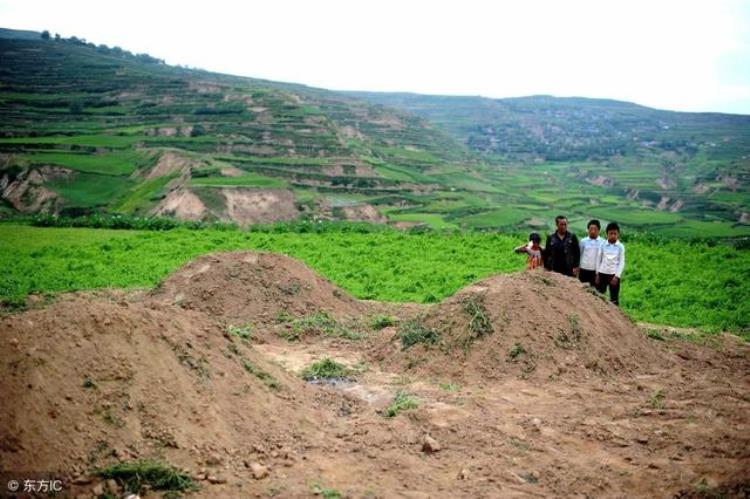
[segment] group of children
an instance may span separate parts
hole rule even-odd
[[[620,227],[614,222],[608,224],[606,228],[607,239],[600,238],[601,225],[599,220],[592,220],[587,224],[588,235],[577,244],[577,250],[573,256],[572,273],[582,282],[593,286],[601,293],[605,293],[609,288],[610,300],[613,304],[619,305],[619,297],[621,278],[625,264],[625,247],[619,240]],[[515,252],[527,254],[527,269],[532,270],[543,266],[549,270],[553,270],[552,258],[544,252],[550,252],[550,239],[557,234],[549,235],[545,250],[541,246],[541,236],[537,233],[531,233],[528,243],[515,248]],[[555,220],[560,228],[560,221],[568,222],[563,216]],[[578,241],[573,234],[573,241]],[[566,226],[561,230],[566,231]]]

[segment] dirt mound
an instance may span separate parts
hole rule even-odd
[[[175,304],[185,309],[198,310],[236,324],[243,323],[273,322],[280,313],[298,316],[319,312],[329,312],[334,318],[362,313],[366,305],[359,302],[299,261],[282,255],[266,253],[232,252],[211,255],[199,258],[185,265],[162,283],[153,293],[153,301]]]
[[[670,362],[620,309],[606,301],[589,287],[565,276],[540,270],[536,272],[494,276],[467,287],[433,308],[420,319],[402,324],[387,348],[380,348],[377,354],[381,360],[392,361],[435,374],[461,377],[478,376],[486,380],[516,375],[544,379],[582,374],[586,376],[630,372],[647,372],[656,367],[666,367]]]
[[[165,305],[148,305],[128,295],[80,295],[68,295],[49,307],[3,318],[0,345],[4,357],[0,369],[0,397],[4,404],[0,416],[0,459],[4,470],[60,470],[71,479],[78,473],[110,462],[158,457],[176,465],[187,466],[196,474],[201,466],[213,475],[248,474],[243,461],[275,462],[279,467],[294,460],[298,450],[314,442],[304,432],[329,417],[305,389],[304,382],[262,359],[249,343],[226,332],[206,315]]]
[[[750,439],[747,432],[750,409],[750,350],[740,339],[715,348],[649,339],[623,315],[572,279],[542,272],[492,277],[468,287],[437,306],[356,301],[297,260],[280,255],[240,252],[205,256],[185,265],[150,293],[99,292],[66,294],[45,307],[0,317],[0,479],[20,470],[58,471],[71,497],[120,497],[123,490],[92,475],[92,469],[117,464],[134,467],[139,459],[157,459],[181,468],[201,486],[191,497],[501,497],[700,496],[705,491],[740,497],[750,485]],[[300,375],[317,364],[348,373],[305,382]]]

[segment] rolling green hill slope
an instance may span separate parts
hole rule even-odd
[[[345,219],[409,225],[424,223],[438,228],[547,229],[556,213],[567,213],[578,228],[590,217],[623,222],[628,229],[659,230],[677,236],[733,237],[750,235],[748,188],[750,126],[748,117],[663,112],[615,101],[537,97],[499,100],[395,94],[345,93],[164,65],[159,59],[77,39],[35,38],[33,32],[0,31],[0,216],[42,212],[73,216],[101,212],[134,215],[163,215],[192,220],[229,220],[242,224],[297,219]]]
[[[450,181],[440,176],[445,172],[467,175],[465,147],[421,118],[323,90],[171,67],[147,55],[133,55],[116,48],[91,46],[80,40],[33,40],[0,38],[0,147],[5,209],[23,212],[47,211],[72,215],[101,210],[134,214],[172,214],[181,218],[230,219],[242,223],[309,216],[386,220],[371,204],[400,203],[410,195],[437,191]]]

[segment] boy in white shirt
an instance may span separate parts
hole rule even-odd
[[[624,245],[618,240],[620,230],[617,223],[612,222],[606,227],[607,239],[600,248],[595,279],[596,288],[601,293],[605,293],[608,286],[609,287],[610,297],[610,301],[614,304],[619,306],[619,296],[621,276],[625,265],[625,252]]]
[[[581,283],[587,283],[593,286],[595,283],[596,270],[598,262],[599,252],[600,248],[604,241],[599,235],[601,225],[599,220],[593,219],[588,222],[588,237],[581,239],[579,244],[580,248],[580,267],[578,276]]]

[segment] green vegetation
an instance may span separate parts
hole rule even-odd
[[[163,462],[151,460],[140,460],[128,462],[122,462],[103,468],[95,470],[94,474],[104,479],[113,479],[126,491],[138,494],[143,494],[146,486],[154,490],[184,492],[198,490],[198,485],[186,474]]]
[[[124,214],[133,214],[139,212],[144,212],[149,208],[153,207],[160,198],[167,184],[176,178],[176,175],[165,175],[145,181],[132,188],[117,202],[112,205],[112,211]]]
[[[410,234],[374,226],[351,226],[331,227],[325,232],[299,232],[314,228],[309,226],[269,226],[262,232],[245,232],[234,230],[189,230],[180,228],[164,232],[68,228],[44,228],[0,223],[0,264],[4,270],[0,275],[0,299],[8,306],[21,306],[29,293],[45,293],[109,287],[151,287],[187,261],[209,252],[245,249],[281,252],[300,259],[358,298],[433,303],[450,295],[467,284],[490,274],[523,270],[523,263],[511,252],[519,238],[502,234],[432,233]],[[729,330],[750,339],[750,284],[739,276],[750,275],[750,252],[729,245],[640,238],[627,242],[628,264],[623,279],[621,298],[623,308],[636,320],[682,327],[695,327],[710,331]],[[299,331],[312,322],[335,329],[330,319],[318,317],[298,324]],[[414,336],[433,337],[429,333],[409,334],[410,326],[420,331],[417,323],[401,327],[410,345]]]
[[[671,237],[750,238],[746,214],[750,205],[750,117],[660,111],[622,102],[595,99],[536,97],[509,99],[356,93],[350,94],[168,66],[153,57],[72,39],[34,39],[8,29],[0,42],[0,58],[7,71],[0,87],[0,178],[13,181],[30,177],[57,195],[51,209],[61,214],[151,214],[173,189],[190,190],[207,206],[202,220],[240,220],[242,210],[229,209],[220,188],[288,189],[294,193],[294,214],[309,220],[353,217],[352,210],[375,208],[393,223],[425,225],[440,230],[470,229],[524,232],[549,230],[555,214],[568,214],[572,227],[582,231],[587,220],[594,217],[624,223],[624,232],[652,230]],[[21,203],[0,189],[0,216],[21,212],[48,191],[29,189]],[[73,175],[60,179],[60,173],[33,176],[46,164],[73,169]]]
[[[56,165],[87,173],[95,173],[103,175],[130,175],[139,165],[146,165],[147,161],[142,154],[135,151],[116,151],[100,154],[75,153],[48,151],[40,151],[33,154],[24,155],[19,158],[27,161],[31,164],[48,165]]]
[[[664,406],[664,402],[666,397],[664,392],[661,388],[652,394],[649,400],[649,404],[652,409],[662,409]]]
[[[254,365],[253,363],[247,360],[243,360],[242,364],[245,370],[249,373],[253,375],[264,383],[265,385],[274,390],[278,390],[281,389],[281,386],[277,380],[270,374]]]
[[[229,325],[226,331],[231,335],[237,337],[244,341],[248,341],[252,335],[252,324],[246,324],[241,326]]]
[[[191,185],[198,186],[231,187],[251,187],[274,188],[282,188],[287,186],[287,182],[282,180],[250,172],[244,172],[241,176],[231,177],[226,176],[212,177],[196,177],[191,180]]]
[[[528,352],[526,350],[521,344],[515,343],[513,347],[509,350],[508,356],[510,360],[514,360],[518,358],[520,356]]]
[[[89,173],[80,173],[69,179],[61,179],[52,181],[47,184],[50,189],[58,193],[77,207],[89,208],[107,205],[118,198],[134,184],[126,177],[95,174]]]
[[[581,339],[582,331],[577,315],[573,314],[569,314],[567,317],[569,329],[565,330],[560,330],[555,337],[555,343],[562,348],[571,348]]]
[[[468,328],[471,334],[471,339],[473,340],[489,334],[493,333],[493,327],[484,304],[484,297],[481,295],[469,295],[462,301],[463,309],[469,320]]]
[[[320,496],[325,499],[340,499],[344,497],[338,490],[325,487],[319,484],[314,484],[311,488],[313,495]]]
[[[447,383],[440,383],[438,384],[439,388],[445,391],[452,392],[456,392],[460,391],[460,387],[458,384],[450,382],[445,382]]]
[[[338,322],[327,312],[321,312],[303,316],[298,318],[287,317],[287,316],[277,318],[279,322],[283,322],[287,323],[287,328],[281,330],[279,334],[286,339],[290,341],[298,341],[308,335],[320,334],[331,337],[337,337],[352,340],[358,340],[362,339],[362,335],[346,327]]]
[[[397,319],[393,317],[388,315],[379,314],[374,316],[370,319],[370,324],[371,328],[377,331],[394,325],[397,323]]]
[[[308,381],[318,379],[333,379],[350,377],[354,371],[344,365],[326,357],[326,358],[315,362],[306,368],[301,374],[302,378]]]
[[[440,337],[438,333],[424,325],[419,319],[412,319],[401,324],[399,330],[399,334],[401,341],[403,350],[408,349],[417,344],[422,343],[428,345],[434,345],[439,341]]]
[[[411,395],[403,391],[398,391],[394,398],[385,411],[385,416],[391,418],[396,416],[400,413],[404,411],[415,409],[419,406],[418,401]]]

